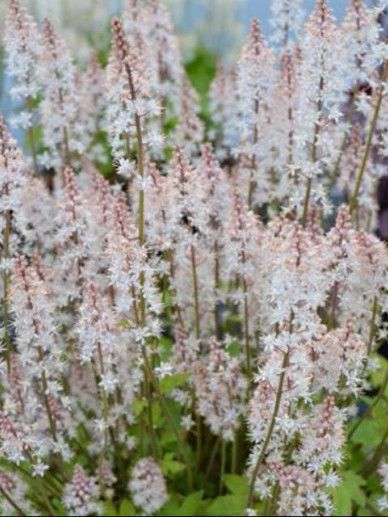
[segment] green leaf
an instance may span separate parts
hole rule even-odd
[[[158,515],[167,516],[174,516],[179,515],[180,506],[179,505],[179,501],[176,495],[177,494],[171,494],[168,501],[167,502],[164,506],[158,513]]]
[[[116,326],[119,328],[128,329],[134,328],[135,326],[134,322],[133,322],[129,320],[123,319],[119,321]]]
[[[364,487],[366,483],[364,479],[353,471],[347,470],[342,475],[342,483],[333,490],[334,508],[334,514],[340,516],[347,516],[352,514],[352,503],[356,503],[360,507],[364,507],[366,501],[366,497],[362,487]]]
[[[135,516],[137,512],[134,506],[130,500],[126,499],[121,502],[119,512],[119,517]]]
[[[166,453],[162,461],[161,469],[164,475],[167,476],[171,476],[173,477],[178,474],[184,470],[185,470],[185,466],[184,464],[173,459],[174,456],[173,453]]]
[[[380,401],[373,410],[371,418],[367,418],[362,422],[354,433],[352,439],[355,443],[359,443],[369,448],[374,448],[380,443],[386,428],[386,422],[387,406],[385,401]]]
[[[112,501],[107,501],[104,505],[103,515],[108,516],[116,517],[118,515],[115,507]]]
[[[249,488],[247,480],[242,476],[237,475],[233,474],[226,474],[224,477],[224,482],[227,487],[232,494],[239,495],[248,498]]]
[[[138,400],[140,399],[136,399],[133,403],[133,412],[136,417],[137,417],[144,411],[147,406],[147,401],[144,399]]]
[[[193,493],[186,497],[179,511],[179,515],[183,516],[187,516],[198,515],[200,509],[202,505],[201,505],[203,494],[203,490]]]
[[[162,410],[159,402],[155,401],[152,405],[152,413],[153,423],[155,428],[159,428],[161,426],[162,422]]]
[[[185,384],[187,380],[188,376],[186,373],[178,373],[176,374],[170,375],[165,377],[160,381],[159,385],[160,389],[163,394],[167,394],[171,392],[172,390],[181,386]]]
[[[212,515],[217,516],[221,515],[226,516],[239,516],[245,515],[247,499],[245,495],[235,495],[231,495],[221,496],[215,499],[208,507],[206,511],[206,515]]]
[[[380,368],[372,372],[371,377],[371,381],[373,386],[376,387],[380,387],[384,379],[386,370],[388,367],[388,361],[385,359],[379,354],[373,354],[373,359],[378,361],[380,364]],[[386,394],[388,394],[388,387],[387,385]]]
[[[237,343],[232,343],[228,346],[227,351],[232,357],[238,357],[241,353],[241,345],[240,345]]]
[[[379,427],[375,421],[367,419],[362,422],[354,433],[352,439],[356,443],[362,444],[367,447],[373,447],[377,446],[380,442],[380,435],[381,435]]]
[[[176,435],[172,431],[168,430],[161,432],[160,443],[160,445],[164,447],[167,447],[174,443],[178,442],[177,441]]]

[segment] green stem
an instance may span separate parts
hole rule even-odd
[[[142,184],[140,185],[138,197],[138,239],[140,247],[145,245],[145,195],[143,181],[145,174],[145,154],[143,136],[140,116],[135,112],[134,118],[135,122],[137,146],[137,164],[140,177]],[[145,391],[148,403],[147,412],[150,433],[153,446],[155,453],[158,451],[157,440],[154,429],[152,411],[152,399],[150,385],[152,381],[153,371],[147,357],[148,368],[144,368],[144,379]],[[146,302],[144,294],[145,276],[144,269],[142,269],[139,276],[140,290],[140,324],[143,329],[146,325]],[[131,98],[136,102],[136,90],[134,85],[131,67],[127,63],[125,67],[127,75]],[[145,346],[142,353],[146,355]]]
[[[374,297],[372,309],[372,316],[370,325],[370,329],[368,343],[367,353],[368,357],[369,357],[372,350],[372,346],[374,337],[376,333],[376,320],[378,312],[378,304],[377,297]]]
[[[50,429],[51,434],[54,441],[57,442],[56,425],[55,420],[52,414],[48,397],[47,392],[48,388],[48,384],[47,380],[46,373],[43,368],[41,379],[43,387],[43,394],[45,406],[49,423]],[[40,345],[38,347],[39,360],[43,365],[44,357],[43,350]]]
[[[345,130],[337,159],[334,166],[333,170],[330,175],[329,190],[330,191],[332,190],[336,183],[337,176],[339,172],[342,158],[345,151],[347,147],[348,138],[348,134],[347,130]],[[352,125],[354,112],[355,108],[355,99],[356,95],[354,94],[352,97],[349,112],[348,118],[348,122],[350,126]]]
[[[8,298],[9,294],[9,284],[10,274],[7,267],[3,271],[2,277],[3,279],[3,340],[5,347],[5,356],[7,367],[7,374],[10,375],[11,365],[10,359],[11,353],[11,340],[9,332],[9,325],[10,321],[9,312],[9,302]],[[2,259],[6,261],[9,259],[10,249],[11,217],[11,213],[8,209],[4,214],[5,220],[5,225],[3,233],[3,250]]]
[[[321,74],[319,82],[319,88],[317,108],[318,114],[318,119],[315,124],[314,129],[314,136],[312,149],[311,156],[311,160],[313,164],[317,161],[317,150],[318,140],[320,132],[320,126],[322,114],[322,101],[321,96],[324,86],[324,79]],[[307,223],[309,203],[311,195],[312,185],[312,178],[308,177],[306,184],[306,192],[304,202],[303,212],[302,217],[302,224],[305,229]],[[321,57],[321,66],[323,65],[322,61],[324,57]]]
[[[36,146],[35,145],[33,128],[31,125],[28,129],[28,137],[33,163],[33,167],[35,176],[37,176],[39,172],[39,170],[37,160]],[[32,122],[33,110],[33,100],[30,96],[27,100],[27,106],[29,114],[31,118],[31,122]]]
[[[190,489],[193,489],[194,484],[193,483],[192,471],[191,470],[190,461],[186,452],[183,441],[176,424],[173,416],[169,407],[168,406],[160,389],[158,381],[150,365],[147,353],[145,346],[143,346],[142,351],[143,358],[143,362],[147,371],[149,377],[161,404],[164,411],[166,417],[169,422],[171,429],[177,440],[180,455],[186,465],[187,472]]]
[[[385,443],[388,437],[388,425],[383,436],[372,457],[364,466],[360,471],[360,475],[366,477],[373,472],[374,472],[380,461],[383,456],[384,456],[387,449],[386,443]]]
[[[196,338],[199,339],[200,337],[200,320],[199,297],[198,278],[197,273],[196,258],[195,249],[193,245],[191,245],[191,264],[192,268],[193,286],[194,301],[195,319],[195,330]]]
[[[306,227],[307,223],[308,212],[309,202],[311,196],[312,182],[312,178],[307,178],[306,187],[306,192],[304,200],[303,210],[302,217],[302,224],[304,228]]]
[[[211,451],[210,457],[206,471],[205,476],[205,484],[207,482],[215,460],[218,448],[220,444],[221,440],[218,436]]]
[[[251,507],[253,502],[255,481],[257,477],[260,467],[265,457],[275,425],[277,416],[280,408],[280,404],[283,391],[284,384],[286,371],[288,364],[290,352],[289,353],[289,349],[284,355],[282,366],[282,370],[279,378],[279,382],[277,390],[274,408],[270,423],[260,452],[254,467],[250,483],[249,495],[248,500],[248,507]]]
[[[377,100],[374,112],[372,118],[368,134],[364,155],[359,168],[353,193],[349,203],[350,212],[353,216],[357,210],[358,206],[358,198],[361,187],[362,181],[368,161],[371,149],[372,141],[382,103],[384,94],[384,84],[388,76],[388,60],[385,60],[384,67],[381,86],[380,86]]]
[[[251,355],[250,350],[249,327],[249,316],[248,293],[248,288],[246,279],[242,279],[243,285],[244,307],[244,340],[245,344],[246,364],[248,375],[250,372],[250,359]]]
[[[253,202],[253,197],[255,189],[256,184],[254,178],[254,173],[256,169],[256,156],[254,155],[252,159],[252,169],[250,173],[249,185],[248,194],[248,206],[251,210]],[[255,120],[253,138],[254,149],[258,142],[258,135],[257,118],[259,111],[259,101],[255,98],[254,104]]]
[[[226,442],[222,439],[221,446],[221,463],[220,467],[219,488],[219,493],[221,496],[223,489],[224,479],[226,463]]]
[[[238,448],[238,439],[239,435],[237,430],[235,433],[234,439],[232,443],[231,456],[231,471],[234,475],[236,473],[237,469]]]
[[[21,508],[14,500],[11,495],[9,495],[7,491],[3,489],[3,488],[0,484],[0,492],[9,503],[18,513],[18,515],[25,516],[27,515]]]
[[[199,470],[201,465],[202,442],[202,425],[201,416],[196,411],[196,428],[197,432],[196,437],[196,464],[197,470]],[[195,407],[195,402],[194,404],[194,409]]]

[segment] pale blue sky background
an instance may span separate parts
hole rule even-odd
[[[271,0],[165,0],[168,5],[171,1],[171,7],[174,6],[172,14],[178,30],[185,34],[190,39],[191,34],[200,34],[199,40],[214,49],[221,54],[230,52],[231,48],[239,48],[249,24],[249,20],[254,16],[260,19],[264,34],[268,37],[271,33],[270,18],[270,13]],[[350,0],[328,0],[331,7],[337,19],[341,20]],[[10,106],[10,101],[7,95],[7,84],[1,85],[1,68],[0,71],[0,111],[9,112]],[[125,0],[95,0],[97,5],[100,1],[113,14],[120,10]],[[307,15],[312,11],[316,0],[303,0],[303,8]],[[66,0],[61,0],[63,8],[66,12]],[[372,4],[374,0],[363,0],[368,4]],[[85,26],[90,26],[86,18],[83,22]],[[67,23],[72,26],[71,16]]]
[[[250,18],[255,17],[260,18],[265,33],[269,34],[270,30],[270,26],[269,21],[271,0],[244,0],[237,13],[239,19],[247,28]],[[211,5],[213,0],[180,0],[185,6],[186,16],[182,26],[185,30],[189,30],[202,14],[204,10],[204,5]],[[342,18],[349,0],[329,0],[329,3],[335,15],[338,19]],[[304,9],[308,14],[312,10],[315,4],[315,0],[304,0],[302,4]],[[365,0],[365,4],[371,4],[374,0]]]

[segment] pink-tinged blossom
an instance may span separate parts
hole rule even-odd
[[[189,82],[188,78],[184,77],[180,93],[178,110],[179,122],[174,131],[174,144],[184,149],[188,156],[195,156],[198,151],[198,147],[203,140],[204,132],[204,127],[203,123],[199,117],[199,98],[193,87]]]
[[[210,87],[209,94],[209,106],[216,128],[208,134],[210,137],[217,142],[216,151],[218,159],[230,158],[232,153],[232,148],[239,140],[238,128],[230,121],[237,121],[239,116],[238,107],[238,93],[236,87],[236,82],[237,78],[236,67],[233,67],[230,71],[218,64],[215,77]]]
[[[374,70],[382,63],[383,59],[381,42],[379,42],[380,34],[379,26],[376,22],[376,12],[372,9],[368,8],[364,0],[350,0],[342,23],[340,27],[341,37],[340,56],[346,71],[346,75],[344,79],[346,88],[350,89],[362,84],[368,83],[374,74]]]
[[[0,213],[4,214],[6,211],[17,210],[20,202],[19,197],[20,193],[20,189],[25,183],[28,176],[28,168],[21,151],[18,147],[15,140],[11,136],[2,116],[0,114],[0,191],[1,195],[0,200]]]
[[[239,360],[231,357],[224,351],[221,344],[213,337],[209,343],[209,356],[205,362],[198,360],[193,365],[193,380],[198,401],[198,411],[205,419],[213,433],[228,441],[234,441],[234,433],[240,425],[240,418],[243,414],[247,383],[246,379],[242,373]]]
[[[149,43],[152,54],[152,58],[156,64],[157,74],[157,83],[153,86],[156,94],[160,96],[160,103],[163,110],[161,117],[162,122],[168,120],[168,116],[179,115],[179,103],[178,101],[184,77],[184,73],[177,36],[174,32],[172,20],[169,12],[161,0],[152,0],[147,11],[149,22]]]
[[[87,476],[82,467],[78,464],[75,464],[73,476],[70,482],[66,484],[62,500],[65,507],[69,514],[74,515],[86,516],[91,515],[100,514],[101,510],[98,500],[99,495],[97,485],[95,478]]]
[[[12,505],[4,495],[4,493],[12,498],[12,500],[17,502],[18,508],[26,514],[31,513],[31,514],[37,512],[31,505],[26,498],[26,493],[28,489],[27,485],[21,480],[19,476],[10,473],[0,469],[0,488],[3,493],[2,497],[0,499],[0,511],[1,515],[20,515],[19,511]]]
[[[113,37],[113,44],[106,73],[106,84],[108,105],[106,114],[108,129],[108,134],[114,155],[116,159],[127,157],[138,129],[143,128],[143,143],[151,152],[154,147],[151,133],[146,131],[153,118],[160,114],[160,108],[157,100],[152,96],[151,83],[147,66],[147,59],[141,61],[139,53],[129,43],[119,19],[114,19],[112,23]]]
[[[168,495],[165,481],[159,466],[152,458],[143,458],[137,462],[132,471],[129,487],[135,506],[139,508],[144,512],[151,515],[161,509],[168,500]]]
[[[340,392],[345,395],[350,392],[356,394],[360,391],[361,384],[365,361],[367,356],[367,344],[360,336],[355,333],[350,321],[348,321],[345,328],[340,328],[332,330],[313,340],[311,344],[311,353],[315,363],[315,368],[314,381],[317,391],[326,387],[329,393]]]
[[[312,474],[302,467],[290,465],[285,465],[281,463],[273,463],[268,465],[268,474],[278,482],[280,490],[280,494],[277,511],[277,515],[292,515],[299,516],[315,514],[324,515],[332,515],[333,507],[332,503],[324,488],[316,479]]]
[[[286,50],[291,47],[292,38],[298,38],[302,26],[303,18],[305,14],[301,6],[302,2],[301,0],[272,0],[271,5],[271,24],[274,29],[272,36],[272,40],[276,43],[282,45]]]
[[[78,116],[81,121],[85,146],[88,150],[88,159],[92,160],[98,163],[106,163],[105,151],[102,145],[98,142],[96,137],[104,127],[104,117],[106,101],[105,94],[105,78],[103,69],[96,54],[92,53],[89,58],[86,70],[76,74],[76,82],[80,100],[79,103]]]
[[[301,41],[301,51],[302,59],[300,67],[301,86],[298,90],[299,95],[295,112],[296,133],[295,142],[295,165],[301,173],[300,190],[295,193],[295,204],[300,205],[305,196],[306,184],[305,178],[310,178],[312,182],[312,199],[326,205],[326,195],[316,180],[321,174],[324,166],[330,169],[334,167],[335,155],[334,151],[340,144],[333,146],[333,135],[329,136],[331,125],[331,110],[337,111],[339,95],[342,89],[341,73],[334,49],[338,41],[338,30],[336,22],[326,0],[317,0],[314,10],[305,23],[303,37]]]
[[[36,24],[32,17],[20,3],[19,0],[9,0],[7,14],[5,24],[5,33],[4,37],[5,43],[6,66],[7,72],[12,81],[12,85],[10,93],[13,98],[26,104],[30,104],[36,100],[41,88],[38,76],[38,64],[42,51],[42,44],[40,35]],[[32,117],[32,107],[26,105],[23,110],[18,115],[14,117],[14,123],[26,130],[32,127],[33,122]]]
[[[43,26],[43,54],[40,62],[39,75],[43,89],[43,97],[40,107],[40,113],[43,130],[43,142],[46,150],[39,158],[44,166],[58,168],[62,166],[69,165],[73,154],[81,154],[84,149],[83,129],[78,114],[80,100],[79,93],[76,83],[76,72],[70,51],[67,45],[57,34],[51,22],[45,18]]]
[[[268,123],[268,113],[269,93],[274,81],[274,68],[275,57],[273,52],[267,45],[262,34],[259,21],[254,19],[251,24],[248,40],[242,51],[237,67],[237,83],[239,115],[238,125],[240,134],[240,152],[245,156],[245,161],[242,165],[241,169],[245,176],[248,176],[246,183],[248,189],[246,193],[250,206],[254,199],[260,202],[265,191],[268,178],[265,174],[258,174],[260,160],[266,155],[266,145],[261,131]]]
[[[334,397],[328,397],[324,402],[316,406],[306,428],[301,434],[301,443],[295,454],[295,461],[303,465],[310,472],[316,476],[324,476],[328,466],[332,467],[340,465],[344,458],[344,454],[343,447],[346,441],[344,430],[345,414],[341,409],[337,408]]]

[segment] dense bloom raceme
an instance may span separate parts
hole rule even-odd
[[[16,344],[25,374],[29,376],[30,382],[30,389],[26,397],[25,403],[29,406],[28,418],[40,426],[36,428],[45,434],[49,428],[54,443],[58,440],[57,430],[61,427],[60,415],[50,407],[49,395],[60,404],[63,393],[60,378],[64,369],[63,354],[57,336],[57,328],[54,311],[55,307],[48,289],[49,285],[43,273],[32,263],[28,265],[22,256],[18,255],[15,260],[15,271],[12,285],[11,298],[16,336]],[[46,420],[39,419],[39,407],[45,407],[46,413]]]
[[[300,48],[297,44],[294,49],[284,53],[281,57],[279,70],[277,75],[275,88],[273,96],[269,104],[271,122],[268,126],[268,137],[271,143],[268,161],[271,169],[271,179],[275,187],[269,195],[274,195],[275,199],[286,199],[294,189],[296,180],[295,169],[296,126],[295,113],[297,107],[298,91],[302,83],[300,72],[301,57]]]
[[[235,67],[230,71],[218,64],[215,77],[210,87],[209,94],[209,103],[213,121],[217,128],[208,133],[216,143],[216,150],[218,159],[231,159],[232,149],[235,144],[239,141],[238,131],[234,124],[230,124],[229,121],[238,119],[238,97],[236,89],[236,71]]]
[[[162,508],[168,499],[166,488],[166,484],[159,466],[155,462],[152,458],[143,458],[137,462],[132,471],[129,486],[135,505],[148,514],[153,514]]]
[[[106,158],[103,146],[98,140],[98,138],[104,128],[103,122],[106,102],[105,97],[105,81],[104,72],[102,68],[97,55],[93,52],[89,58],[85,72],[77,73],[76,81],[79,97],[78,117],[80,118],[84,133],[83,135],[85,148],[88,148],[88,158],[99,163],[106,163]]]
[[[153,59],[157,67],[157,73],[156,92],[161,98],[162,113],[161,122],[166,122],[171,115],[180,115],[178,101],[184,77],[184,72],[181,60],[180,51],[177,38],[174,32],[170,14],[161,0],[151,0],[147,13],[149,20],[149,42],[153,55]]]
[[[22,152],[18,147],[16,142],[12,137],[8,129],[2,116],[0,116],[0,190],[1,194],[0,211],[3,215],[7,212],[17,209],[20,204],[19,198],[22,186],[26,183],[26,178],[28,175],[28,168]]]
[[[296,101],[295,118],[296,129],[295,146],[295,165],[298,169],[301,176],[300,184],[295,193],[295,203],[297,207],[302,208],[302,201],[305,197],[306,184],[312,184],[312,199],[326,207],[326,195],[322,188],[322,184],[318,184],[315,179],[320,175],[324,167],[332,169],[334,165],[335,153],[340,144],[333,146],[332,143],[336,136],[331,130],[334,119],[337,123],[340,113],[338,105],[339,93],[342,87],[342,70],[343,62],[338,62],[335,51],[338,40],[338,30],[336,22],[326,0],[319,0],[305,24],[303,36],[301,40],[301,54],[300,75],[304,86],[298,89],[299,96]]]
[[[348,82],[347,88],[350,89],[359,84],[368,83],[371,79],[371,74],[377,66],[381,64],[383,58],[382,49],[382,44],[379,44],[379,28],[375,21],[376,12],[367,8],[363,0],[351,0],[348,5],[345,16],[340,28],[341,34],[341,44],[346,57],[343,64],[347,68],[346,79]]]
[[[0,258],[1,280],[2,311],[1,314],[2,320],[1,347],[2,358],[6,360],[8,372],[10,368],[11,336],[10,328],[11,316],[10,318],[9,302],[10,280],[13,258],[20,239],[15,230],[15,225],[13,221],[13,214],[20,212],[20,208],[22,204],[22,192],[28,182],[28,168],[21,150],[17,147],[16,142],[11,136],[1,115],[0,116],[0,225],[0,232],[1,254]]]
[[[246,156],[246,163],[241,170],[248,173],[247,186],[247,194],[250,206],[255,192],[259,197],[256,201],[261,202],[265,195],[268,177],[264,174],[258,175],[257,173],[261,159],[266,155],[266,140],[264,135],[260,134],[260,128],[265,126],[268,121],[268,108],[269,92],[274,79],[274,72],[273,67],[275,58],[272,50],[267,45],[261,32],[259,20],[252,20],[248,41],[243,50],[237,65],[237,82],[239,110],[237,123],[240,131],[240,152]]]
[[[179,115],[179,122],[174,132],[174,144],[183,148],[188,155],[194,155],[198,153],[198,145],[202,142],[204,133],[204,127],[203,123],[199,117],[199,102],[198,95],[191,84],[185,76],[182,86],[180,94],[178,111]]]
[[[17,515],[21,512],[30,513],[36,511],[29,505],[26,508],[25,493],[27,489],[27,485],[24,484],[18,476],[13,475],[1,470],[0,473],[0,487],[2,494],[2,498],[0,504],[0,510],[3,515]],[[22,508],[15,508],[14,504],[11,504],[9,498],[13,501],[23,501],[24,503]]]
[[[32,103],[36,100],[41,88],[38,78],[38,71],[37,64],[42,52],[42,44],[38,29],[32,17],[20,3],[19,0],[10,0],[8,3],[8,9],[4,33],[7,71],[13,82],[10,92],[13,98],[25,104],[23,111],[14,118],[14,123],[26,131],[31,128],[33,124],[32,113]]]
[[[304,12],[301,7],[301,0],[274,0],[271,4],[271,9],[272,13],[271,22],[274,28],[274,32],[272,38],[275,42],[281,44],[287,48],[291,42],[291,38],[296,37],[298,38],[302,23]]]
[[[116,158],[129,158],[130,149],[139,129],[143,129],[143,143],[150,150],[158,151],[162,140],[159,133],[152,130],[152,121],[160,115],[160,109],[158,99],[152,95],[152,82],[147,68],[148,60],[141,60],[142,49],[136,52],[137,48],[132,46],[127,39],[121,21],[116,18],[112,23],[114,42],[107,69],[106,82],[108,106],[106,114],[108,127],[108,132],[113,153]],[[146,126],[150,130],[144,133]]]
[[[132,354],[128,352],[128,332],[117,325],[116,317],[111,307],[111,300],[109,295],[105,295],[98,290],[95,284],[91,283],[85,286],[82,302],[79,309],[79,318],[75,328],[75,333],[82,346],[79,351],[79,361],[82,368],[89,368],[96,378],[99,394],[99,409],[96,413],[94,424],[96,430],[100,435],[102,444],[107,438],[107,431],[114,428],[119,431],[117,438],[125,440],[125,429],[122,429],[122,418],[125,418],[128,422],[132,422],[132,405],[139,381],[139,374],[137,364],[138,355],[135,350]],[[85,426],[90,426],[90,422],[85,422]],[[72,396],[76,398],[76,391]]]
[[[100,513],[100,508],[97,501],[98,497],[98,490],[95,479],[87,476],[81,465],[77,464],[74,469],[74,473],[70,482],[65,486],[63,498],[63,502],[70,515],[75,515],[86,516]]]
[[[193,363],[193,379],[198,399],[198,411],[204,417],[213,433],[228,441],[233,441],[235,431],[239,428],[240,418],[244,411],[244,403],[246,388],[246,380],[241,372],[241,367],[237,358],[231,359],[213,336],[209,343],[209,357],[205,364],[201,360]]]
[[[78,89],[76,83],[76,72],[70,51],[65,42],[57,34],[51,22],[45,18],[43,29],[43,54],[40,61],[39,74],[43,89],[43,99],[40,105],[40,115],[43,128],[43,140],[46,150],[39,158],[44,166],[56,168],[70,164],[73,153],[80,154],[85,149],[83,134],[83,129],[77,114],[80,102]]]

